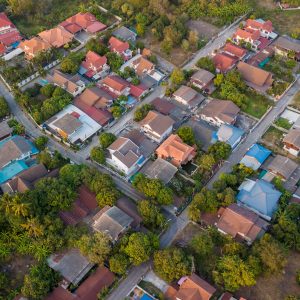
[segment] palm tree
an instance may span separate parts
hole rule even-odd
[[[20,196],[18,195],[16,195],[13,199],[11,206],[11,210],[14,214],[16,216],[20,216],[24,217],[28,216],[29,210],[29,205],[26,203],[22,202],[22,200]]]
[[[12,200],[12,197],[10,195],[6,194],[4,194],[1,199],[1,210],[3,210],[7,216],[8,215],[11,213]]]
[[[27,223],[20,225],[26,230],[27,230],[29,235],[34,237],[38,237],[42,235],[43,235],[44,232],[43,227],[36,218],[32,218],[27,220]]]

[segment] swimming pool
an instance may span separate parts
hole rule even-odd
[[[13,177],[19,173],[29,168],[29,167],[24,160],[20,160],[11,163],[5,167],[0,170],[0,184],[4,183],[5,182]]]
[[[150,295],[145,294],[139,299],[142,300],[152,300],[154,299],[149,296]]]

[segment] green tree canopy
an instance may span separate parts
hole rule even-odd
[[[35,145],[38,149],[38,150],[42,151],[40,150],[44,150],[47,144],[49,139],[48,137],[43,135],[44,136],[40,136],[35,139],[34,143]]]
[[[193,130],[190,126],[181,126],[177,131],[178,136],[183,140],[183,142],[191,146],[195,145],[196,143],[195,136]]]
[[[10,111],[9,108],[8,104],[7,104],[6,100],[2,95],[0,98],[0,118],[2,118],[8,115]]]
[[[138,210],[143,219],[143,223],[151,228],[161,228],[164,224],[166,220],[162,213],[160,211],[158,207],[150,201],[148,200],[143,200],[138,202]]]
[[[105,154],[102,148],[98,147],[94,147],[94,149],[93,147],[90,153],[90,156],[92,160],[100,164],[104,164],[105,162]]]
[[[112,272],[122,275],[126,273],[128,267],[130,262],[128,256],[122,253],[118,253],[114,255],[109,259],[109,267]]]
[[[172,72],[170,76],[170,80],[171,80],[173,84],[178,85],[182,84],[184,82],[185,78],[184,74],[182,70],[178,68],[175,68]]]
[[[102,147],[103,148],[105,149],[109,147],[117,138],[113,133],[105,132],[103,133],[99,136],[99,140]]]

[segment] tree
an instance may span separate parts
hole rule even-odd
[[[216,163],[216,161],[213,155],[214,154],[203,154],[197,159],[197,163],[203,170],[207,171],[211,171],[213,167]]]
[[[70,58],[69,57],[65,57],[62,61],[60,67],[62,72],[71,74],[75,74],[77,72],[79,65]]]
[[[59,274],[53,270],[48,266],[46,262],[42,262],[37,265],[31,267],[28,274],[25,275],[24,279],[24,283],[21,291],[24,296],[36,300],[40,300],[44,298],[54,287],[58,282],[60,278]]]
[[[196,141],[195,140],[195,136],[193,130],[190,126],[182,126],[178,129],[177,134],[183,141],[185,143],[191,146],[195,145]]]
[[[144,119],[148,113],[149,111],[153,109],[153,105],[151,104],[145,104],[141,106],[140,106],[135,110],[134,115],[134,121],[138,122]]]
[[[94,149],[93,147],[90,153],[90,156],[92,160],[100,164],[104,164],[105,162],[105,154],[102,148],[98,147],[94,147]]]
[[[9,107],[7,103],[5,98],[2,96],[0,96],[0,118],[2,118],[8,115],[10,111],[9,112]]]
[[[215,73],[216,69],[215,71],[215,66],[213,61],[210,57],[206,56],[208,57],[203,57],[198,60],[196,64],[197,67],[204,69],[211,72],[211,73]]]
[[[44,85],[42,88],[41,86],[40,93],[48,98],[50,98],[52,95],[56,87],[54,86],[56,85],[51,84],[48,84]]]
[[[171,80],[173,84],[179,85],[183,83],[185,79],[184,74],[182,70],[178,68],[175,68],[172,72],[170,76],[170,80]]]
[[[173,193],[172,189],[171,189],[167,187],[163,187],[165,188],[161,188],[157,195],[156,199],[158,203],[158,204],[163,205],[171,205],[173,202]]]
[[[287,262],[284,250],[281,244],[276,241],[270,234],[265,234],[261,239],[254,244],[252,250],[252,254],[258,258],[259,258],[260,262],[263,267],[264,273],[269,274],[275,274],[281,272]]]
[[[168,55],[170,55],[171,51],[172,51],[173,45],[172,41],[166,39],[165,38],[161,44],[161,47],[162,51]]]
[[[117,72],[119,70],[123,63],[123,61],[122,57],[117,54],[113,52],[108,52],[106,55],[108,62],[108,63],[110,67],[113,72]]]
[[[143,219],[143,223],[151,228],[162,228],[166,221],[165,217],[163,215],[160,211],[159,208],[148,200],[143,200],[138,202],[138,210]]]
[[[72,187],[72,188],[76,189],[81,185],[82,181],[81,170],[82,172],[82,166],[80,165],[70,164],[66,164],[60,169],[59,174],[59,179],[65,184]]]
[[[237,290],[243,286],[251,286],[256,283],[254,274],[246,263],[240,258],[236,255],[224,255],[217,261],[216,269],[213,273],[213,278],[216,283],[224,286],[227,291],[233,292]]]
[[[188,40],[184,39],[183,41],[182,39],[181,48],[186,52],[188,52],[190,49],[190,44]]]
[[[34,143],[37,148],[37,149],[41,151],[45,149],[46,145],[48,142],[49,138],[46,136],[40,136],[36,138],[34,142]]]
[[[139,265],[144,262],[148,260],[155,250],[158,249],[159,245],[159,240],[157,236],[151,233],[147,234],[141,232],[137,232],[132,234],[131,234],[128,239],[128,243],[124,249],[124,251],[128,256],[129,257],[131,262],[135,265]]]
[[[119,106],[113,106],[111,110],[112,114],[115,119],[119,119],[122,115],[122,111],[123,112],[121,107]]]
[[[196,48],[199,38],[197,31],[191,30],[190,32],[189,30],[188,39],[189,43],[192,48]]]
[[[169,249],[159,250],[154,253],[154,260],[153,258],[154,268],[155,272],[163,279],[168,282],[173,282],[171,281],[177,280],[183,276],[191,274],[191,260],[184,252],[181,248],[171,248]]]
[[[94,39],[90,39],[86,44],[86,46],[85,46],[88,51],[92,51],[97,53],[98,54],[102,56],[109,52],[109,49],[98,40],[100,39],[92,38]]]
[[[196,203],[200,210],[200,211],[205,212],[209,212],[211,213],[216,212],[219,204],[217,198],[216,192],[212,190],[206,189],[208,188],[203,188],[200,193],[198,193],[194,196],[193,201],[195,203]]]
[[[99,137],[99,140],[102,147],[104,149],[108,148],[117,138],[113,133],[106,132],[102,133]]]
[[[110,187],[103,187],[98,193],[96,197],[99,207],[102,208],[108,205],[109,206],[114,206],[119,196],[119,192],[114,188],[113,189]]]
[[[194,236],[190,243],[190,246],[193,251],[196,255],[202,259],[208,258],[213,252],[214,246],[213,240],[208,232],[204,232],[195,236]]]
[[[214,157],[217,161],[226,159],[230,156],[231,150],[231,146],[224,142],[216,142],[215,144],[211,145],[208,149],[208,153],[213,155]]]
[[[77,246],[82,254],[83,255],[87,257],[90,262],[100,264],[98,265],[103,265],[105,261],[108,257],[111,251],[111,241],[109,237],[106,233],[102,232],[96,232],[95,234],[89,235],[85,234],[78,240],[77,245]]]
[[[214,80],[214,85],[217,87],[221,86],[224,81],[224,74],[217,74]]]
[[[129,260],[128,256],[122,253],[118,253],[114,255],[109,259],[109,267],[112,272],[115,273],[122,275],[124,275],[127,271],[127,269],[129,265]]]

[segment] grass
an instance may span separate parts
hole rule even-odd
[[[282,141],[283,133],[282,131],[278,129],[273,126],[271,126],[266,132],[263,136],[262,138],[266,143],[271,144],[274,146],[276,146],[282,148],[283,146]]]
[[[296,109],[300,110],[300,90],[294,97],[291,103],[291,106],[296,108]]]
[[[156,287],[150,282],[142,280],[138,285],[143,289],[149,293],[149,294],[154,296],[156,298],[160,300],[165,300],[165,298],[163,292]]]
[[[277,125],[279,127],[289,130],[292,126],[292,125],[289,121],[288,119],[281,117],[277,119],[275,123],[275,125]]]

